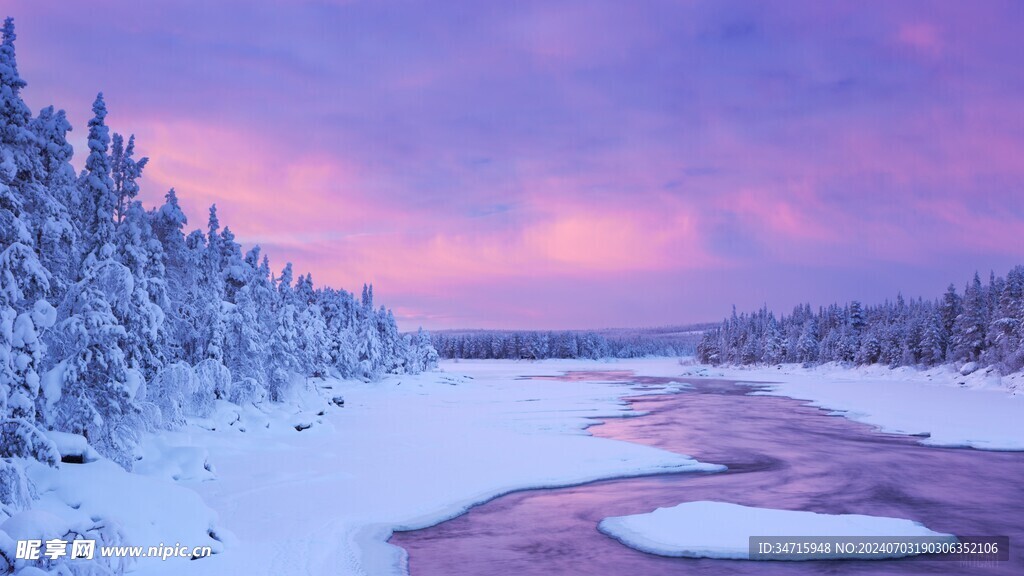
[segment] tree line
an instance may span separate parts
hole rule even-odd
[[[642,330],[618,331],[612,335],[605,335],[595,331],[507,331],[486,330],[469,332],[434,332],[431,343],[442,358],[483,359],[528,359],[535,360],[553,358],[567,359],[576,358],[594,359],[607,358],[630,358],[650,356],[675,356],[693,353],[696,344],[691,333],[676,334],[648,333]]]
[[[698,360],[713,364],[774,364],[783,362],[816,363],[833,362],[928,367],[946,363],[976,363],[980,366],[996,366],[1004,375],[1024,368],[1024,267],[1018,265],[1001,278],[991,273],[987,284],[976,274],[960,293],[952,283],[943,296],[933,300],[906,300],[902,296],[875,306],[866,306],[855,300],[843,306],[835,304],[814,311],[806,304],[797,306],[791,314],[777,317],[765,308],[753,313],[736,314],[735,310],[719,327],[706,331],[697,349]]]

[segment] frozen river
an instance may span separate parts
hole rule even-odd
[[[712,474],[673,474],[604,481],[571,488],[516,492],[473,508],[468,513],[428,529],[395,533],[390,542],[407,549],[412,576],[463,574],[882,574],[932,574],[975,573],[1005,575],[1024,573],[1024,453],[923,446],[910,437],[884,434],[863,425],[787,398],[748,395],[752,387],[728,381],[692,380],[693,389],[674,395],[638,397],[631,400],[634,409],[650,413],[642,417],[605,420],[589,429],[594,435],[639,443],[693,456],[703,462],[726,464],[728,472]],[[716,500],[753,506],[832,513],[852,513],[913,519],[934,530],[961,535],[1010,536],[1010,561],[967,567],[956,562],[914,559],[903,560],[778,563],[663,558],[636,551],[598,532],[596,526],[605,517],[635,514],[696,500]],[[625,372],[609,372],[600,378],[655,384],[669,379],[636,378]]]

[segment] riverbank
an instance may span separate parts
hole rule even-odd
[[[1024,374],[1001,376],[992,371],[982,369],[965,376],[948,366],[922,370],[904,367],[893,369],[881,366],[848,367],[835,364],[806,367],[796,365],[719,367],[696,364],[690,359],[664,358],[633,359],[512,361],[490,361],[468,360],[444,362],[444,368],[454,372],[486,362],[508,363],[529,374],[595,370],[633,370],[638,376],[721,379],[757,384],[758,390],[752,393],[794,398],[887,432],[916,436],[923,444],[950,447],[969,447],[988,450],[1024,450],[1024,433],[1019,423],[1024,421]]]
[[[763,367],[715,367],[696,365],[684,368],[680,374],[691,377],[728,379],[742,382],[769,383],[754,393],[789,397],[807,401],[810,405],[832,411],[845,417],[874,426],[885,432],[917,436],[923,444],[948,447],[969,447],[988,450],[1024,450],[1024,390],[1022,373],[1005,376],[983,369],[964,376],[949,366],[920,370],[906,367],[893,369],[881,366],[849,367],[833,364],[809,367],[791,364]]]

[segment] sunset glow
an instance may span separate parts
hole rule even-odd
[[[98,91],[105,92],[112,129],[136,135],[141,154],[150,157],[140,197],[152,207],[174,186],[193,227],[203,227],[210,203],[244,246],[260,243],[277,271],[289,260],[320,283],[356,290],[367,281],[396,312],[401,327],[573,328],[678,324],[720,319],[731,307],[785,310],[802,301],[815,305],[855,298],[874,303],[897,293],[933,298],[951,282],[993,269],[1000,273],[1024,260],[1024,177],[1024,5],[1016,2],[807,2],[784,13],[767,4],[734,2],[402,3],[319,1],[142,2],[133,6],[17,0],[5,11],[17,20],[20,74],[29,82],[22,94],[34,111],[49,104],[68,110],[78,168],[83,161],[89,106]]]

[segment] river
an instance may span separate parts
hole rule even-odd
[[[426,529],[396,533],[389,542],[407,550],[412,576],[506,574],[521,576],[561,574],[644,575],[679,574],[961,574],[1024,575],[1024,453],[924,446],[911,437],[880,433],[867,426],[787,398],[750,395],[751,386],[728,381],[635,377],[626,372],[557,375],[550,379],[597,379],[621,381],[637,387],[670,381],[687,382],[694,387],[678,394],[630,398],[633,410],[650,412],[641,417],[608,419],[588,428],[593,435],[650,445],[729,467],[727,472],[712,474],[672,474],[603,481],[570,488],[515,492],[473,508],[464,515]],[[965,535],[1008,535],[1011,544],[1009,561],[969,565],[958,562],[916,559],[869,561],[766,562],[665,558],[636,551],[596,531],[597,522],[606,517],[634,514],[695,500],[715,500],[760,507],[910,518],[936,531]]]

